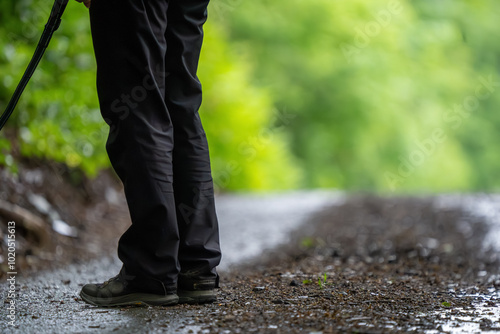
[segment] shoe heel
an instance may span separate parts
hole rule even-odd
[[[217,299],[214,290],[198,290],[194,291],[184,290],[178,290],[177,294],[179,297],[179,303],[190,304],[214,303]]]

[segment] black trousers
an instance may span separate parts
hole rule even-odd
[[[131,226],[120,238],[118,252],[127,274],[159,280],[167,284],[176,283],[179,272],[194,271],[214,274],[221,257],[213,185],[207,141],[198,112],[202,98],[201,85],[196,75],[203,37],[202,27],[206,20],[208,0],[93,0],[90,11],[92,34],[97,65],[97,86],[101,112],[110,129],[106,148],[113,167],[123,183],[132,222]]]

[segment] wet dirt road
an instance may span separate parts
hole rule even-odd
[[[168,308],[147,308],[113,309],[97,308],[86,304],[79,300],[78,293],[82,285],[89,282],[99,282],[114,276],[120,268],[120,264],[116,257],[110,256],[99,260],[79,265],[70,265],[63,269],[47,272],[40,272],[37,276],[26,278],[16,277],[17,292],[14,327],[8,324],[9,304],[5,303],[8,285],[3,281],[0,290],[4,304],[0,309],[0,333],[98,333],[163,333],[196,332],[200,329],[196,325],[198,317],[205,317],[212,312],[217,312],[217,305],[200,306],[187,308],[181,305]],[[286,242],[289,233],[306,221],[309,216],[321,210],[328,205],[343,202],[343,196],[333,191],[306,191],[281,194],[255,195],[222,195],[217,198],[217,207],[221,229],[221,244],[224,255],[220,268],[222,273],[235,264],[239,264],[258,255],[267,249]]]

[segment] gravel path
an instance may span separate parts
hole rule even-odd
[[[469,195],[444,203],[450,196],[428,197],[388,198],[372,196],[351,196],[341,205],[327,209],[309,220],[307,226],[295,232],[287,245],[269,252],[267,257],[238,269],[225,277],[217,307],[211,309],[211,316],[198,319],[196,324],[202,324],[203,333],[373,333],[500,333],[500,278],[498,249],[492,249],[489,236],[498,223],[494,218],[499,206],[494,197],[488,199],[481,195]]]
[[[119,271],[120,264],[116,257],[105,257],[99,260],[70,265],[58,270],[40,272],[35,276],[17,279],[16,327],[8,327],[6,295],[9,284],[0,286],[4,304],[0,311],[0,333],[7,333],[322,333],[353,332],[370,333],[389,333],[410,332],[430,334],[439,333],[500,333],[500,278],[498,274],[500,218],[500,197],[496,195],[445,195],[423,198],[348,197],[332,191],[302,191],[289,193],[260,195],[253,194],[219,195],[217,201],[224,257],[220,267],[223,279],[217,304],[149,308],[145,307],[114,309],[93,307],[82,302],[77,296],[82,285],[91,281],[102,281]]]
[[[7,324],[8,304],[4,304],[0,311],[0,332],[5,333],[15,332],[30,333],[106,333],[110,332],[129,333],[145,332],[158,333],[198,332],[196,319],[207,315],[207,306],[162,308],[102,309],[89,306],[78,299],[77,295],[83,284],[93,281],[103,281],[114,275],[120,269],[120,262],[114,257],[106,257],[101,260],[79,265],[71,265],[63,269],[40,273],[35,277],[17,279],[18,295],[16,302],[16,326],[13,328]],[[258,195],[223,195],[216,198],[221,230],[221,244],[224,255],[220,268],[222,272],[233,266],[258,255],[264,250],[286,242],[289,233],[300,226],[311,215],[321,210],[327,205],[343,203],[343,196],[333,191],[300,191],[291,193]],[[8,284],[1,284],[0,291],[5,302]]]

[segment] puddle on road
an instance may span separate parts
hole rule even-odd
[[[429,334],[440,333],[444,332],[453,334],[458,333],[500,333],[500,307],[496,306],[490,306],[488,302],[496,301],[497,306],[500,299],[500,291],[491,288],[491,294],[485,295],[474,294],[460,296],[463,297],[471,297],[477,300],[473,304],[471,309],[455,308],[437,312],[443,321],[438,329],[426,331]],[[487,194],[479,195],[444,195],[437,198],[436,202],[439,207],[446,208],[460,208],[477,217],[484,219],[490,228],[488,235],[483,246],[485,248],[492,248],[500,253],[500,195],[496,194]],[[497,276],[494,280],[499,281],[500,276]]]
[[[247,193],[222,195],[217,198],[217,213],[219,217],[221,245],[223,254],[220,270],[227,270],[232,266],[259,256],[268,250],[288,241],[291,232],[303,225],[311,215],[329,206],[342,204],[345,199],[345,193],[332,190],[300,190],[291,192],[277,193]]]
[[[440,333],[444,332],[453,334],[464,333],[480,333],[484,332],[491,333],[500,333],[500,307],[490,306],[489,302],[500,300],[500,291],[491,290],[491,295],[465,295],[460,297],[471,297],[476,299],[479,301],[473,303],[473,308],[469,309],[457,308],[436,312],[442,319],[441,325],[435,330],[429,330],[425,332],[428,334]]]
[[[474,216],[482,218],[489,225],[490,229],[489,233],[485,241],[484,247],[490,247],[500,252],[500,195],[496,194],[486,194],[464,195],[457,194],[455,195],[442,195],[437,197],[435,201],[437,207],[449,209],[451,208],[455,209],[458,208],[464,210]]]

